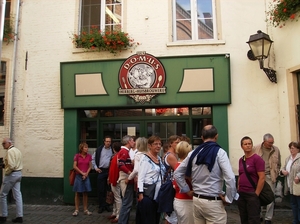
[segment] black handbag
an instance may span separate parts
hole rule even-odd
[[[147,197],[148,197],[153,200],[154,198],[155,193],[156,183],[152,184],[145,184],[144,182],[143,191],[143,195]]]
[[[261,206],[265,206],[269,204],[275,200],[275,195],[271,188],[269,184],[265,181],[263,188],[259,195],[260,202]],[[245,161],[245,155],[242,159],[243,166],[245,171],[245,173],[249,181],[252,185],[254,189],[256,189],[256,185],[253,180],[250,176],[248,172],[247,171]]]

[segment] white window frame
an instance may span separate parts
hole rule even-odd
[[[172,11],[173,19],[172,17],[173,31],[173,42],[182,42],[201,41],[214,40],[218,40],[217,22],[216,13],[216,0],[211,0],[212,2],[212,9],[213,29],[213,38],[209,39],[198,39],[198,29],[197,22],[198,24],[197,11],[197,1],[195,0],[190,0],[191,8],[191,22],[192,30],[191,28],[192,35],[192,39],[188,40],[177,40],[177,36],[176,17],[176,0],[173,0],[172,3],[173,13]]]
[[[107,7],[106,0],[101,0],[100,17],[100,30],[105,30],[107,24],[108,25],[105,20],[106,12],[107,11],[108,13],[106,14],[110,14]],[[80,0],[79,13],[79,32],[81,32],[82,26],[82,10],[83,0]],[[115,25],[120,25],[122,27],[123,20],[123,16],[124,0],[121,0],[121,23]],[[118,19],[117,16],[116,19]],[[114,16],[113,14],[112,16]]]

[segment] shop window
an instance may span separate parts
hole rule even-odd
[[[202,133],[202,130],[204,126],[212,124],[212,119],[210,118],[206,118],[201,119],[193,119],[192,122],[192,137],[193,141],[192,143],[194,148],[195,148],[199,145],[203,143],[203,141],[201,137]]]
[[[193,107],[192,110],[192,115],[211,115],[211,107]]]
[[[81,0],[81,23],[80,30],[83,31],[89,32],[92,26],[96,26],[102,30],[108,30],[112,31],[118,27],[122,24],[122,0]]]
[[[80,122],[80,142],[86,142],[88,145],[88,152],[91,154],[93,154],[97,147],[97,121],[84,121]]]
[[[216,21],[215,4],[215,0],[173,0],[173,41],[191,40],[212,39],[217,39]]]
[[[187,107],[179,107],[177,108],[164,108],[146,109],[145,112],[146,116],[188,116],[189,114],[189,108]]]
[[[6,76],[6,62],[2,61],[1,60],[1,65],[0,72],[1,70],[0,77],[0,125],[3,125],[4,123],[4,106],[5,92]]]

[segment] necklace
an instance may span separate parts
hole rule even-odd
[[[154,162],[158,163],[158,161],[157,156],[155,156],[150,152],[148,152],[148,154]]]

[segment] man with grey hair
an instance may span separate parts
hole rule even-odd
[[[133,179],[126,184],[126,180],[133,170],[133,164],[129,154],[129,150],[135,146],[135,142],[133,137],[128,135],[127,135],[122,138],[122,145],[121,149],[118,154],[119,179],[122,197],[122,204],[118,221],[119,224],[127,224],[129,219],[130,213],[131,208],[133,203],[134,187]]]
[[[2,144],[3,148],[8,151],[7,152],[4,158],[4,174],[3,181],[0,192],[0,223],[5,223],[8,215],[7,204],[7,196],[10,190],[12,190],[13,195],[16,202],[16,218],[11,221],[14,223],[23,223],[23,207],[22,194],[20,190],[22,175],[21,171],[23,167],[22,160],[22,155],[19,149],[17,149],[9,138],[4,138]]]
[[[276,180],[279,174],[279,173],[281,166],[281,157],[279,148],[274,145],[274,137],[270,134],[268,133],[263,136],[263,142],[260,144],[253,147],[255,153],[262,157],[262,158],[265,162],[265,180],[271,187],[275,195],[275,190]],[[265,223],[266,224],[271,224],[271,221],[273,217],[274,207],[274,202],[273,202],[266,206]]]
[[[193,207],[194,223],[216,223],[223,224],[227,223],[227,213],[224,205],[228,205],[239,198],[238,197],[235,178],[227,153],[221,146],[217,144],[218,134],[217,128],[212,125],[205,125],[202,130],[202,137],[203,143],[188,154],[174,173],[174,177],[180,189],[180,193],[186,193],[190,196],[193,196]],[[187,183],[185,179],[186,177],[191,178],[192,189]],[[224,193],[223,188],[225,182],[226,190]]]

